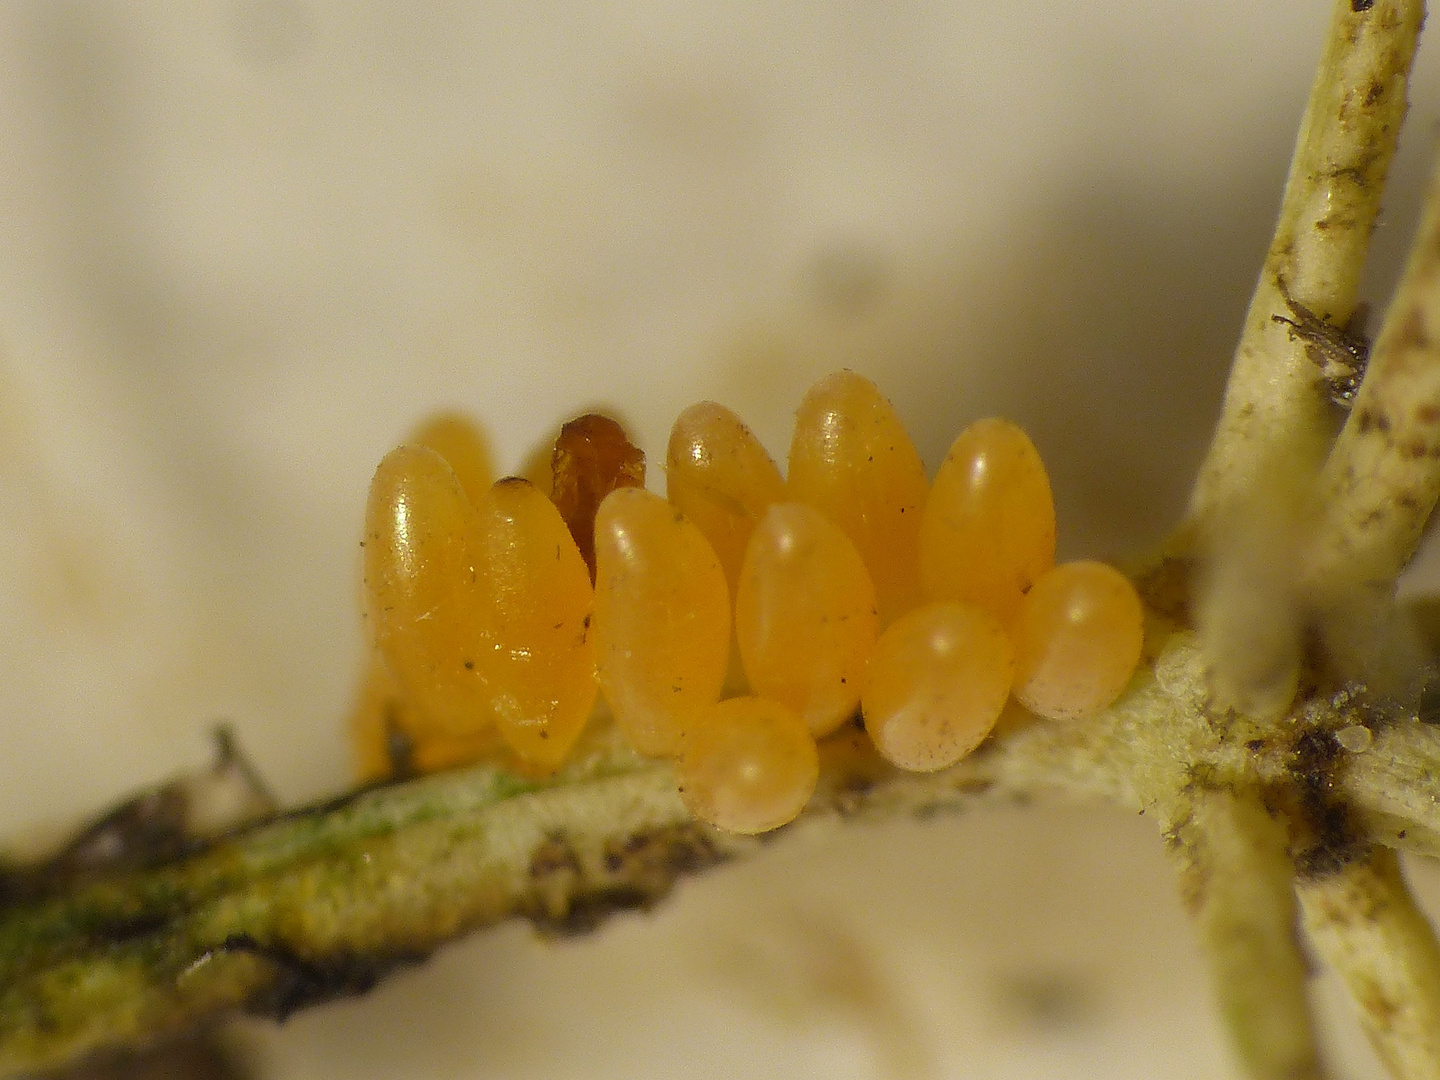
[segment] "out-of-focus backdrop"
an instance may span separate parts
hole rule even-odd
[[[135,787],[205,761],[211,722],[232,718],[245,748],[287,804],[335,792],[348,782],[343,719],[360,669],[357,539],[373,465],[425,412],[458,404],[483,419],[511,470],[568,416],[599,404],[624,415],[653,464],[676,412],[704,397],[729,403],[782,458],[794,405],[813,378],[842,365],[870,374],[892,397],[932,469],[968,420],[1000,412],[1027,426],[1053,471],[1064,554],[1120,555],[1155,539],[1176,516],[1215,417],[1228,359],[1271,223],[1330,4],[1097,0],[693,4],[684,0],[503,4],[231,0],[186,5],[38,0],[0,5],[0,836],[36,840]],[[660,913],[619,920],[594,940],[546,946],[515,926],[458,946],[360,1001],[318,1009],[282,1027],[246,1022],[238,1034],[261,1077],[876,1077],[1211,1077],[1232,1075],[1191,938],[1150,823],[1107,811],[1040,807],[946,821],[810,833],[747,865],[686,885]],[[1412,229],[1440,115],[1440,66],[1425,44],[1367,293],[1382,302]],[[1372,1076],[1373,1064],[1336,1005],[1339,1077]]]

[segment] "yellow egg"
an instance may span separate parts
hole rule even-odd
[[[1039,578],[1022,602],[1013,629],[1016,654],[1014,696],[1035,714],[1054,719],[1081,718],[1109,706],[1121,695],[1138,665],[1143,644],[1144,618],[1142,605],[1130,581],[1116,569],[1099,562],[1084,561],[1061,564]]]
[[[522,760],[542,772],[559,766],[587,719],[597,694],[589,629],[593,614],[593,593],[586,568],[556,507],[524,480],[501,480],[471,506],[447,461],[431,449],[413,444],[387,454],[372,483],[366,521],[365,584],[367,618],[379,653],[403,695],[415,763],[421,768],[457,763],[493,744],[480,737],[491,725]]]
[[[496,480],[493,457],[488,441],[479,426],[467,416],[452,411],[431,416],[420,424],[406,441],[410,443],[428,447],[442,456],[452,468],[467,498],[474,505]]]
[[[434,450],[409,444],[393,451],[383,459],[372,481],[366,512],[364,563],[365,612],[371,635],[388,669],[415,710],[413,737],[422,738],[436,734],[467,734],[490,722],[490,690],[478,665],[479,658],[497,646],[482,613],[482,587],[475,572],[478,554],[473,512],[450,465]]]
[[[762,698],[742,697],[725,701],[696,714],[686,736],[676,773],[681,798],[696,818],[722,829],[743,834],[762,833],[791,821],[800,813],[815,790],[818,776],[818,758],[815,743],[802,718],[783,705]]]
[[[777,466],[747,426],[733,412],[713,402],[703,402],[686,409],[675,422],[668,441],[666,479],[668,499],[690,519],[707,538],[720,561],[732,592],[736,588],[748,541],[757,523],[770,505],[785,498],[785,484]]]
[[[524,479],[508,478],[497,482],[475,508],[476,558],[472,569],[478,586],[479,617],[488,647],[474,657],[476,669],[489,689],[488,710],[507,745],[526,762],[540,770],[552,770],[562,764],[593,709],[597,692],[593,639],[594,595],[588,570],[564,520],[553,503]]]
[[[879,752],[895,765],[913,771],[932,771],[953,765],[979,745],[995,724],[1010,694],[1015,653],[1007,634],[993,616],[977,605],[944,602],[925,605],[904,615],[882,633],[866,673],[862,704],[866,729]]]
[[[730,595],[720,562],[702,532],[669,502],[640,488],[622,488],[611,493],[601,504],[595,520],[596,583],[595,590],[595,647],[600,684],[617,722],[636,749],[657,756],[674,756],[687,714],[718,701],[726,671],[730,645]]]
[[[778,701],[800,714],[816,738],[826,735],[854,714],[860,699],[861,679],[878,634],[874,587],[854,545],[837,527],[811,507],[796,502],[773,505],[753,533],[741,573],[735,612],[736,635],[746,674],[756,694]]]
[[[848,370],[823,378],[810,389],[799,408],[789,458],[788,499],[809,504],[830,519],[853,541],[869,572],[877,594],[881,625],[886,625],[920,601],[918,535],[928,487],[924,466],[895,410],[870,381]]]
[[[1018,426],[1001,419],[985,419],[969,426],[955,441],[937,474],[923,512],[919,537],[920,571],[926,595],[932,599],[966,601],[981,605],[1007,625],[1013,620],[1022,598],[1036,580],[1054,564],[1056,537],[1055,514],[1047,472],[1028,436]]]

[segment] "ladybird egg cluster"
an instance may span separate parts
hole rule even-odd
[[[900,768],[924,772],[950,766],[981,744],[1012,695],[1031,712],[1057,721],[1081,717],[1113,703],[1133,675],[1142,648],[1143,610],[1129,579],[1101,562],[1055,563],[1055,514],[1045,467],[1026,433],[1003,419],[980,420],[958,436],[932,482],[895,411],[870,381],[844,370],[812,386],[798,410],[786,477],[739,418],[714,402],[694,405],[677,418],[666,452],[666,499],[644,490],[644,460],[614,421],[590,415],[567,425],[556,444],[548,486],[510,477],[492,483],[491,459],[476,428],[455,416],[433,420],[381,462],[371,487],[364,529],[365,613],[375,650],[358,718],[362,771],[371,778],[391,772],[396,732],[420,772],[503,753],[533,772],[548,773],[563,763],[602,695],[618,727],[639,753],[674,760],[681,797],[697,817],[723,829],[756,834],[791,821],[813,795],[818,773],[817,742],[859,714],[878,753]]]

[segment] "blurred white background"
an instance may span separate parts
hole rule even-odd
[[[205,758],[210,723],[233,718],[244,746],[287,803],[335,792],[348,782],[343,722],[359,669],[357,538],[366,484],[377,461],[423,413],[457,404],[484,419],[509,469],[569,416],[599,404],[621,411],[654,463],[676,412],[707,396],[734,406],[782,458],[793,408],[812,379],[842,365],[870,374],[894,400],[932,469],[965,422],[999,412],[1028,426],[1053,472],[1064,553],[1123,554],[1159,537],[1178,512],[1216,414],[1228,358],[1266,241],[1330,5],[1231,0],[1200,5],[1099,0],[693,4],[682,0],[501,4],[233,0],[189,4],[17,2],[0,5],[0,640],[0,834],[33,837]],[[810,835],[688,887],[659,914],[621,920],[593,941],[545,946],[517,926],[462,945],[364,999],[242,1032],[264,1077],[1209,1077],[1231,1075],[1193,945],[1151,825],[1110,812],[1044,808]],[[1383,301],[1412,228],[1440,117],[1440,64],[1425,45],[1367,294]],[[1368,1059],[1338,1018],[1339,1077],[1371,1076]]]

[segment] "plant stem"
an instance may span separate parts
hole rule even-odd
[[[519,915],[557,934],[588,930],[612,912],[654,903],[679,876],[756,850],[771,840],[728,835],[694,823],[676,795],[671,767],[635,756],[612,727],[592,733],[565,771],[541,783],[483,766],[369,790],[244,830],[176,863],[108,878],[0,912],[0,1074],[33,1071],[103,1048],[135,1047],[237,1007],[279,1016],[312,1002],[362,990],[399,964],[411,962],[460,934]],[[1257,750],[1254,726],[1208,711],[1203,657],[1192,634],[1177,631],[1154,642],[1155,655],[1115,706],[1086,719],[1065,724],[1038,721],[1014,710],[983,749],[949,770],[931,774],[902,773],[881,761],[854,727],[822,745],[822,785],[795,828],[814,828],[849,816],[881,819],[1054,794],[1151,811],[1170,829],[1199,777],[1208,792],[1293,789],[1311,774],[1297,769],[1295,746],[1353,722],[1354,701],[1317,700]],[[1217,884],[1205,938],[1220,945],[1238,924],[1243,899],[1228,870],[1251,865],[1238,828],[1202,813],[1196,817]],[[1370,802],[1353,807],[1357,823],[1404,811],[1380,800],[1379,779],[1335,766],[1334,788]],[[1416,773],[1430,767],[1430,745],[1416,738],[1416,722],[1390,719],[1371,752],[1412,756]],[[1413,798],[1433,798],[1440,782],[1431,778]]]
[[[1305,993],[1306,968],[1294,934],[1295,906],[1285,826],[1270,817],[1254,789],[1196,789],[1188,793],[1185,816],[1169,833],[1171,851],[1180,870],[1182,893],[1197,923],[1225,1024],[1246,1074],[1254,1080],[1297,1080],[1322,1076]]]
[[[1297,577],[1298,557],[1315,512],[1316,479],[1334,430],[1334,408],[1324,387],[1314,333],[1339,334],[1356,307],[1361,273],[1406,106],[1408,77],[1424,13],[1423,0],[1378,0],[1371,6],[1336,0],[1324,51],[1297,139],[1277,226],[1251,301],[1230,373],[1221,419],[1196,482],[1179,545],[1194,547],[1202,558],[1194,610],[1212,669],[1212,687],[1224,704],[1252,716],[1271,720],[1284,714],[1298,686],[1307,616]]]
[[[1368,372],[1352,411],[1326,463],[1322,480],[1323,519],[1315,537],[1309,574],[1316,587],[1341,595],[1356,587],[1373,587],[1387,592],[1415,549],[1440,492],[1440,175],[1438,171],[1431,184],[1419,234],[1374,348]]]
[[[1365,859],[1352,863],[1335,873],[1298,881],[1297,889],[1305,930],[1321,956],[1341,975],[1351,991],[1368,1037],[1393,1074],[1403,1080],[1440,1080],[1440,947],[1428,922],[1415,905],[1393,852],[1378,847]]]
[[[1277,468],[1294,477],[1309,477],[1319,469],[1330,435],[1329,405],[1318,386],[1318,372],[1305,342],[1271,317],[1293,315],[1282,293],[1282,281],[1291,298],[1339,328],[1344,326],[1354,311],[1369,241],[1406,108],[1408,77],[1424,16],[1422,0],[1379,0],[1362,12],[1348,0],[1336,0],[1324,51],[1301,124],[1275,232],[1249,308],[1228,381],[1223,410],[1211,448],[1197,478],[1189,513],[1192,522],[1215,523],[1266,490],[1265,476]]]

